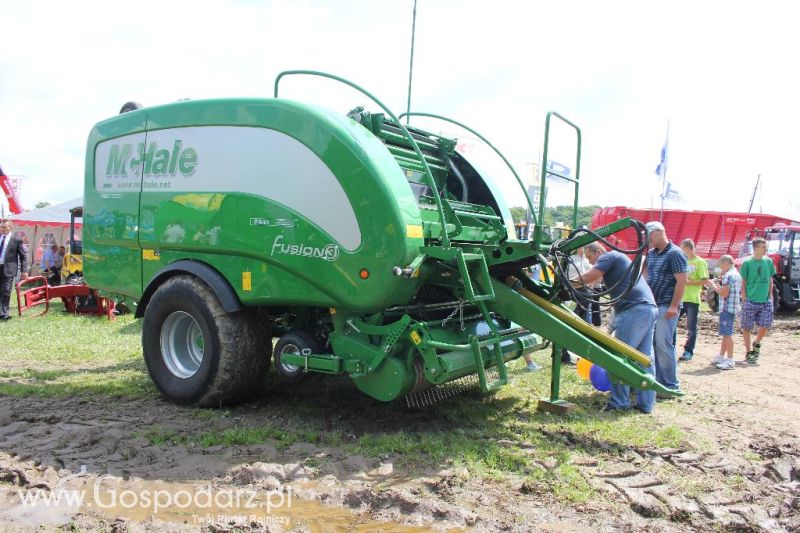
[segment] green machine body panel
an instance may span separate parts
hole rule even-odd
[[[139,244],[139,214],[141,171],[134,169],[128,169],[130,189],[119,189],[109,193],[98,190],[94,185],[95,165],[95,152],[97,145],[107,139],[129,139],[133,142],[145,142],[146,114],[136,113],[114,118],[96,125],[89,135],[86,157],[86,182],[84,196],[83,258],[85,275],[93,285],[107,291],[133,297],[139,296],[142,292],[141,251]],[[106,160],[106,166],[114,163]]]
[[[89,227],[102,229],[104,234],[86,233],[88,283],[137,298],[159,270],[176,259],[203,260],[224,274],[244,305],[304,305],[376,311],[412,297],[416,285],[393,275],[392,267],[410,264],[423,242],[421,213],[405,175],[382,143],[354,121],[314,107],[284,100],[216,100],[184,102],[140,110],[102,123],[92,132],[87,166],[85,215]],[[135,123],[138,132],[132,135],[114,135],[117,122]],[[125,261],[125,276],[119,276],[119,269],[106,266],[123,246],[127,254],[113,264],[119,266]],[[140,281],[119,286],[112,279],[134,277],[127,274],[138,268]],[[117,228],[114,235],[105,236],[110,227]]]

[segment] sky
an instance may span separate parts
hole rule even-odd
[[[411,110],[445,115],[473,127],[500,149],[524,178],[541,155],[545,114],[552,109],[582,128],[580,204],[658,206],[661,183],[655,172],[669,127],[669,157],[666,178],[683,199],[666,203],[671,208],[746,211],[759,174],[762,180],[752,209],[800,220],[800,188],[795,160],[800,142],[800,79],[796,68],[800,37],[790,2],[691,1],[654,2],[418,0]],[[42,201],[54,203],[82,196],[86,140],[94,124],[116,114],[124,102],[133,100],[149,106],[178,100],[241,96],[272,97],[274,77],[284,69],[308,69],[329,72],[360,84],[399,114],[406,109],[413,0],[142,1],[135,3],[0,0],[3,42],[0,48],[0,165],[9,176],[21,176],[21,200],[27,209]],[[325,80],[294,76],[281,83],[281,97],[317,103],[342,113],[369,102],[354,91]],[[553,200],[572,193],[563,186],[554,188]],[[463,139],[473,142],[464,132],[445,129]],[[520,206],[522,197],[512,197],[509,203]],[[417,126],[441,127],[417,120]]]

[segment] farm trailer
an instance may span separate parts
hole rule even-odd
[[[714,272],[717,261],[721,256],[727,254],[739,259],[736,265],[753,252],[741,250],[747,240],[760,236],[768,240],[768,255],[774,262],[776,273],[774,280],[774,306],[787,311],[797,311],[800,307],[800,226],[785,218],[768,214],[706,211],[666,210],[614,206],[598,209],[592,217],[592,227],[598,228],[621,219],[631,217],[641,220],[659,220],[663,222],[668,237],[678,242],[690,237],[695,243],[695,252],[708,261],[710,271]],[[619,245],[623,247],[635,242],[637,235],[631,230],[624,230],[617,235]],[[717,295],[709,292],[709,304],[716,310]]]

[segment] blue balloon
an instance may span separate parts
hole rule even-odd
[[[595,364],[591,367],[590,374],[590,380],[593,386],[599,391],[604,392],[608,392],[611,387],[611,382],[607,372],[605,369]]]

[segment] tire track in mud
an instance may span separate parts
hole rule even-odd
[[[597,468],[587,469],[586,474],[596,488],[622,495],[635,512],[645,517],[665,517],[675,523],[703,529],[714,527],[735,530],[793,531],[800,525],[797,512],[800,505],[800,457],[795,449],[780,456],[781,473],[775,476],[775,462],[763,467],[721,454],[710,455],[682,449],[644,450],[638,463],[641,468],[606,471]],[[701,492],[692,489],[688,495],[675,481],[677,477],[705,480],[714,489]],[[743,491],[731,492],[721,490],[734,475],[747,480]]]

